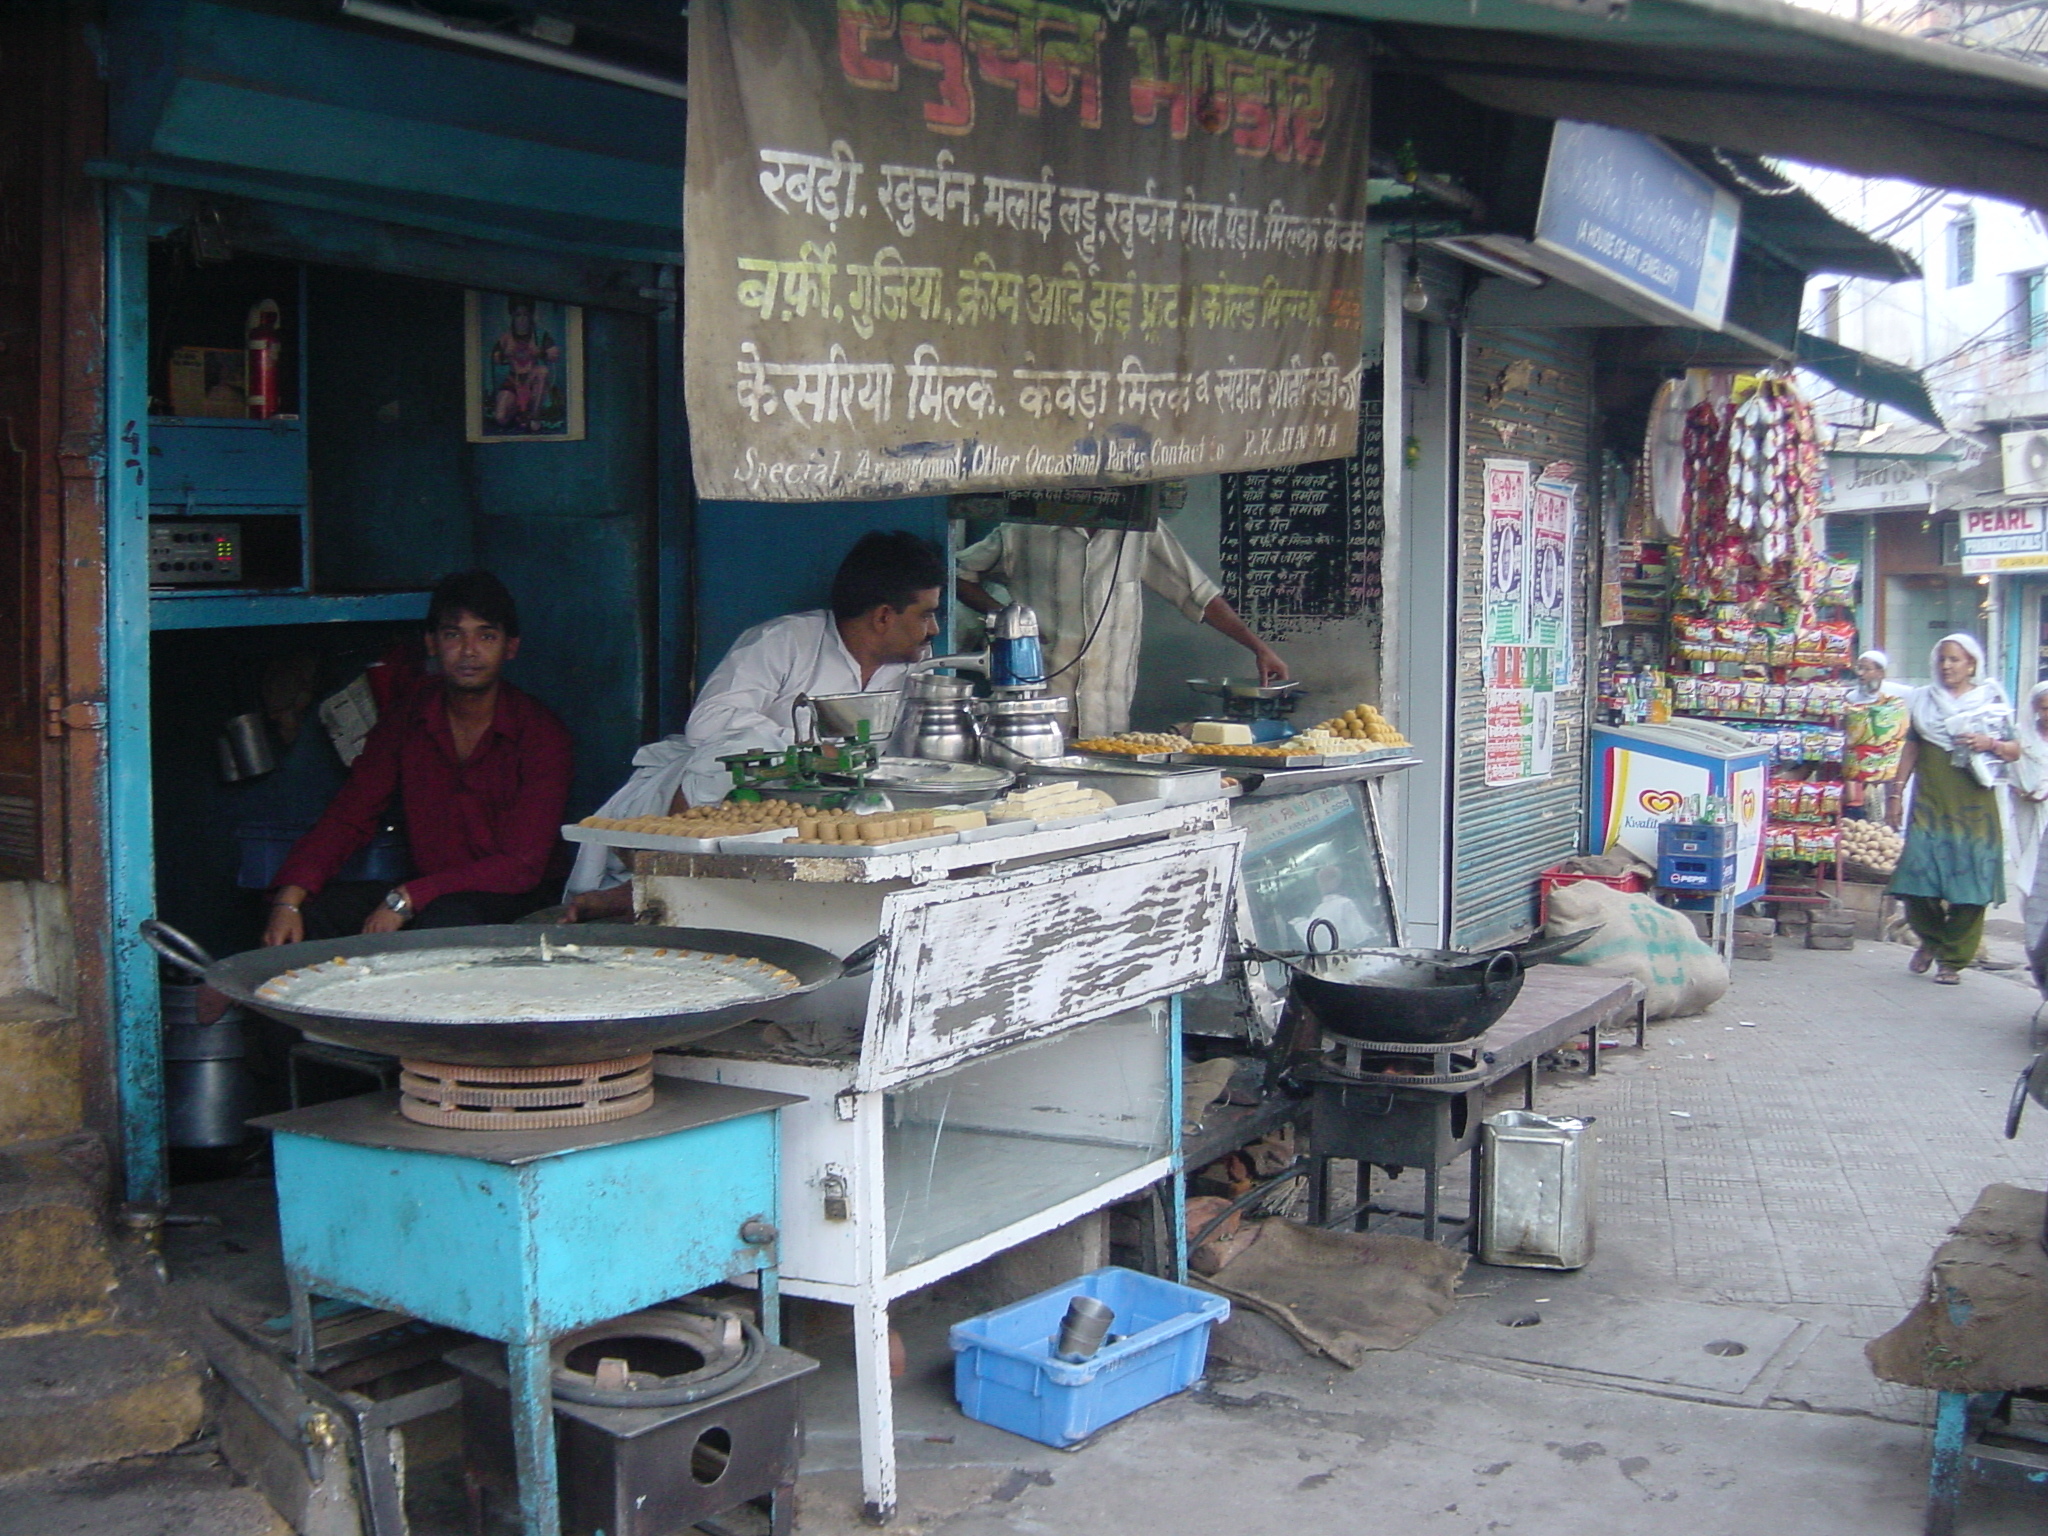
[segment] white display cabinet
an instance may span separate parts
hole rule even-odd
[[[959,863],[687,856],[634,853],[638,905],[670,924],[776,933],[848,953],[878,935],[883,942],[873,969],[800,998],[778,1017],[656,1058],[660,1073],[802,1095],[782,1112],[779,1267],[783,1290],[854,1309],[865,1503],[873,1521],[892,1516],[896,1477],[887,1339],[893,1300],[1175,1175],[1180,1084],[1177,995],[1222,975],[1243,833],[1229,826],[1222,801],[1162,808],[1147,828],[1131,818],[1009,864],[1030,838]]]

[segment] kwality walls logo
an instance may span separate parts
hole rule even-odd
[[[1637,794],[1638,805],[1645,811],[1658,818],[1668,817],[1679,809],[1685,797],[1677,791],[1668,789],[1646,789]]]

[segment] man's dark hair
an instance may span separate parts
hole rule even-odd
[[[831,586],[831,607],[836,620],[854,620],[879,606],[907,609],[920,592],[942,587],[946,576],[942,554],[934,544],[910,531],[900,530],[889,532],[872,531],[862,536],[842,560]]]
[[[444,576],[433,591],[426,621],[426,630],[433,632],[465,611],[503,631],[510,638],[520,634],[516,604],[510,592],[494,574],[482,569],[474,569]]]

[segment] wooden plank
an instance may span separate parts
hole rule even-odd
[[[1227,903],[1236,878],[1243,833],[1230,830],[1061,861],[1058,865],[899,891],[886,900],[882,928],[889,938],[870,996],[866,1042],[855,1087],[879,1090],[1015,1042],[1038,1037],[1218,978],[1224,961]]]

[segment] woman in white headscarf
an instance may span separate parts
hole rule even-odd
[[[2015,725],[2019,754],[2010,764],[2011,818],[2015,881],[2024,896],[2023,914],[2029,963],[2038,988],[2048,995],[2048,919],[2048,861],[2042,860],[2042,840],[2048,833],[2048,681],[2034,685]]]
[[[1954,986],[1981,946],[1985,910],[2004,901],[2004,847],[1995,793],[1973,772],[1972,755],[1987,754],[2009,763],[2021,754],[2018,742],[2003,739],[2011,711],[1999,683],[1983,677],[1985,654],[1974,636],[1956,632],[1937,642],[1932,659],[1933,683],[1914,689],[1908,699],[1911,718],[1900,777],[1913,783],[1912,806],[1903,850],[1889,889],[1904,899],[1907,922],[1921,942],[1908,967],[1917,975],[1937,966],[1935,981]]]

